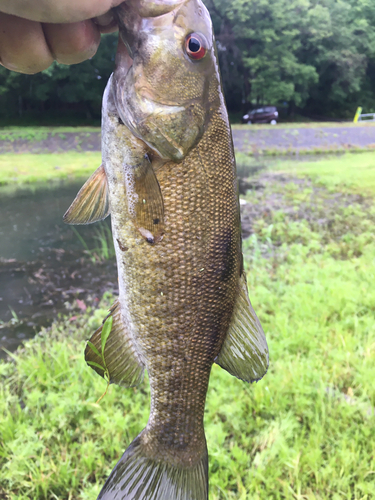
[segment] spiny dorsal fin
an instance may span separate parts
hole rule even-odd
[[[119,301],[117,300],[111,309],[109,314],[106,319],[111,315],[113,319],[112,328],[105,344],[104,352],[102,358],[102,341],[101,337],[103,325],[94,333],[86,347],[85,352],[85,360],[98,374],[104,378],[104,370],[99,367],[105,364],[108,371],[110,383],[113,383],[127,387],[137,386],[143,380],[144,366],[139,357],[133,342],[125,328],[121,316]],[[90,346],[90,342],[94,347],[94,349]]]
[[[233,314],[232,321],[225,340],[218,357],[215,362],[231,374],[240,379],[249,382],[258,381],[267,373],[269,359],[267,342],[261,325],[251,305],[248,295],[247,285],[244,273],[240,280],[240,289],[234,309]]]
[[[64,222],[68,224],[89,224],[106,218],[110,214],[108,188],[108,183],[105,171],[102,164],[86,182],[78,193],[76,197],[63,218]]]

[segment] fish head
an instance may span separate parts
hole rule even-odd
[[[208,11],[200,0],[127,0],[117,10],[121,39],[124,45],[120,44],[113,81],[117,110],[121,119],[137,137],[143,140],[161,157],[168,160],[181,161],[199,141],[209,120],[212,103],[212,93],[216,99],[219,93],[209,91],[213,78],[219,86],[217,64],[211,20]]]

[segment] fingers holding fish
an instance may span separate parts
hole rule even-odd
[[[90,20],[67,24],[43,24],[0,12],[0,60],[2,65],[11,70],[28,74],[35,74],[48,68],[54,60],[64,64],[73,64],[81,62],[93,56],[96,52],[100,42],[100,32],[98,26]]]
[[[80,0],[74,1],[68,0],[56,2],[46,1],[24,2],[0,0],[0,63],[7,68],[14,71],[29,74],[35,74],[48,68],[54,60],[64,64],[75,64],[92,57],[97,51],[100,41],[100,34],[115,31],[117,27],[117,23],[112,13],[109,9],[121,1],[91,1]]]
[[[90,20],[65,24],[50,24],[46,23],[42,25],[45,38],[54,59],[58,62],[64,64],[77,64],[95,55],[100,42],[100,34],[99,27]]]
[[[54,60],[44,34],[42,25],[39,23],[0,12],[0,61],[2,65],[11,70],[28,74],[33,74],[42,71],[50,66]]]
[[[0,11],[34,21],[44,23],[73,23],[105,15],[110,9],[120,4],[124,0],[35,0],[30,2],[23,0],[0,0]]]

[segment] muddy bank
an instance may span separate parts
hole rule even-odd
[[[99,128],[97,132],[78,132],[50,133],[46,132],[41,140],[35,139],[30,140],[26,139],[0,140],[0,154],[9,153],[60,153],[68,151],[101,151],[101,133]]]
[[[76,252],[66,251],[62,249],[45,249],[44,254],[44,259],[28,262],[17,261],[13,259],[0,261],[0,349],[5,348],[12,351],[25,339],[33,337],[41,326],[48,326],[60,313],[69,314],[71,321],[75,321],[77,315],[86,309],[88,305],[95,306],[107,290],[117,293],[117,269],[114,261],[93,263],[84,257],[80,257]],[[0,358],[5,353],[1,351]]]

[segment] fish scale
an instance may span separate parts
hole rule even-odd
[[[239,230],[235,223],[238,216],[238,209],[235,175],[229,130],[223,123],[222,114],[212,121],[197,150],[192,152],[181,164],[167,163],[158,171],[157,176],[163,196],[166,217],[165,234],[159,245],[151,246],[141,238],[132,224],[114,224],[113,230],[114,236],[122,241],[137,241],[127,252],[121,254],[120,281],[128,284],[126,294],[120,293],[120,302],[124,301],[132,321],[137,327],[133,333],[148,369],[151,391],[151,413],[147,431],[157,438],[157,456],[162,457],[163,439],[167,440],[169,453],[171,453],[169,435],[175,432],[183,438],[186,448],[192,440],[193,447],[205,451],[203,428],[204,407],[210,370],[226,334],[234,305],[238,282],[240,265]],[[228,257],[221,252],[222,242],[220,236],[224,227],[234,242],[232,259],[237,262],[225,284],[214,271],[218,268],[227,269]],[[218,154],[210,145],[212,135],[225,138],[226,154]],[[125,211],[126,197],[122,206],[112,211],[112,220],[116,220],[118,211]],[[182,218],[179,212],[186,213],[182,208],[187,205],[188,220]],[[223,198],[221,204],[217,204],[218,192]],[[197,183],[196,179],[202,179],[202,173],[206,181]],[[192,457],[189,451],[188,464],[192,464]],[[192,250],[189,257],[185,251],[187,247]],[[201,443],[196,443],[199,433]],[[162,296],[158,294],[159,289],[164,292]],[[202,458],[198,453],[197,462]],[[191,393],[192,385],[196,390]],[[183,419],[186,414],[191,418]],[[146,267],[147,273],[141,272]],[[198,185],[201,189],[198,195]]]
[[[95,332],[85,350],[86,361],[99,375],[108,377],[110,382],[129,387],[140,383],[143,373],[147,368],[151,392],[150,417],[144,430],[132,442],[110,475],[98,498],[104,500],[208,500],[208,458],[204,427],[205,402],[212,365],[216,362],[234,376],[249,382],[262,378],[268,368],[268,350],[263,331],[249,300],[242,262],[240,219],[235,162],[231,133],[222,90],[210,18],[201,0],[127,0],[116,10],[121,33],[114,72],[107,85],[103,99],[102,124],[102,165],[85,184],[65,216],[67,223],[91,223],[106,217],[110,210],[119,278],[119,297],[110,312],[112,327],[102,351],[102,327]],[[193,36],[201,61],[194,53],[189,60],[189,41]],[[165,45],[167,60],[160,59]]]

